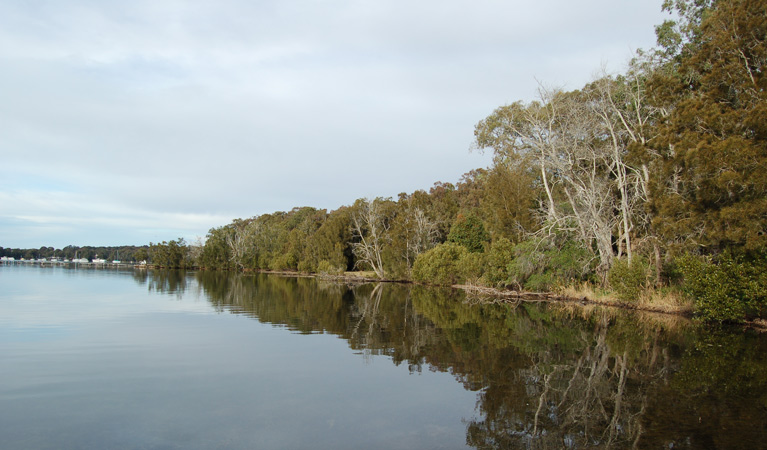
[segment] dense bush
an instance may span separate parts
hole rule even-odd
[[[509,268],[514,258],[514,244],[506,238],[500,238],[492,243],[490,248],[485,257],[485,261],[484,284],[494,287],[503,287],[510,284],[510,279]]]
[[[465,247],[471,252],[483,252],[486,244],[489,240],[489,236],[482,221],[477,217],[473,215],[466,216],[459,214],[452,226],[448,235],[447,240]]]
[[[166,268],[182,268],[191,267],[193,263],[187,257],[188,253],[186,244],[183,238],[155,244],[150,243],[149,256],[153,265]]]
[[[621,300],[628,301],[636,301],[639,297],[641,293],[654,284],[654,271],[646,259],[639,257],[634,257],[630,265],[627,259],[616,260],[608,273],[608,279],[610,286]]]
[[[575,241],[566,239],[566,236],[553,236],[549,242],[539,242],[535,240],[524,241],[514,247],[514,258],[509,267],[509,282],[517,287],[532,291],[547,291],[579,281],[586,281],[594,272],[594,256]]]
[[[271,261],[269,268],[273,270],[296,270],[297,268],[298,262],[294,254],[290,253],[286,253],[278,256]]]
[[[415,281],[441,285],[450,285],[460,283],[465,281],[467,276],[466,271],[471,271],[474,264],[476,262],[474,258],[468,259],[470,253],[467,248],[452,242],[446,242],[418,256],[415,261],[413,267],[412,276]]]
[[[342,266],[335,266],[327,260],[321,260],[317,266],[317,273],[324,275],[339,275],[343,274],[345,268]]]
[[[483,253],[467,252],[469,253],[462,254],[458,260],[456,266],[458,270],[460,281],[478,284],[480,283],[485,269],[485,254]]]
[[[767,253],[749,257],[741,255],[722,254],[717,259],[691,256],[687,255],[676,261],[684,277],[682,288],[695,302],[697,312],[704,320],[721,322],[728,321],[740,322],[757,317],[764,317],[767,313]]]

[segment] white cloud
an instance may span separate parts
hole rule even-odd
[[[618,70],[633,48],[653,45],[653,24],[661,22],[660,5],[624,0],[511,2],[499,0],[402,1],[300,0],[247,2],[239,0],[156,1],[42,0],[31,6],[22,2],[0,3],[0,158],[1,246],[75,245],[98,238],[118,243],[122,238],[154,240],[171,239],[198,226],[198,235],[231,219],[307,205],[332,209],[364,196],[388,196],[430,186],[434,181],[456,181],[463,172],[489,164],[489,157],[469,152],[474,124],[500,105],[534,96],[537,80],[579,88],[605,60]],[[70,211],[101,219],[98,231],[87,232]]]

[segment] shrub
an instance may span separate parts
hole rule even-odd
[[[459,244],[465,247],[471,252],[483,252],[486,244],[489,240],[489,236],[482,221],[474,215],[465,216],[460,213],[451,227],[447,238],[448,242]]]
[[[464,247],[452,242],[448,242],[439,245],[428,251],[419,255],[416,259],[413,266],[412,274],[415,281],[423,282],[442,285],[450,285],[465,281],[465,277],[460,262],[470,252]]]
[[[542,273],[533,273],[524,281],[524,288],[529,291],[538,292],[543,292],[551,290],[558,286],[557,280],[553,274],[549,272]]]
[[[551,241],[539,243],[532,240],[525,241],[515,246],[513,251],[514,258],[508,267],[509,283],[528,290],[537,291],[545,291],[554,289],[576,281],[587,281],[593,274],[593,260],[592,255],[575,241],[566,239],[566,236],[554,236]]]
[[[514,245],[507,238],[500,238],[492,243],[485,259],[485,269],[484,280],[485,284],[495,287],[502,287],[510,284],[510,279],[509,267],[514,258]]]
[[[684,277],[682,290],[695,301],[697,312],[703,320],[718,322],[731,321],[738,322],[757,317],[763,317],[767,311],[767,255],[763,254],[750,258],[744,255],[736,256],[724,254],[715,259],[687,255],[677,260],[677,264]]]
[[[343,274],[344,270],[343,266],[334,266],[327,260],[321,260],[317,266],[317,273],[324,275],[339,275]]]
[[[269,265],[269,268],[273,270],[293,270],[297,269],[297,260],[295,256],[291,253],[285,253],[273,259]]]
[[[632,260],[631,264],[625,259],[615,260],[608,273],[608,280],[610,285],[617,295],[618,298],[624,301],[636,301],[642,293],[654,283],[654,272],[645,258],[637,257]]]
[[[315,265],[309,260],[303,260],[303,259],[298,262],[297,269],[300,272],[308,273],[315,272],[317,271]]]
[[[485,268],[485,255],[482,253],[477,253],[467,252],[460,256],[456,264],[458,276],[462,282],[466,282],[479,283]]]

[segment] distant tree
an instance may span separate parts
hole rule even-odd
[[[150,244],[149,254],[152,264],[159,267],[168,268],[186,268],[187,261],[187,250],[185,241],[182,237],[176,240],[164,241],[158,244]]]
[[[228,254],[233,265],[241,270],[245,268],[248,260],[252,260],[253,236],[258,232],[259,224],[253,219],[235,219],[229,226],[229,232],[225,234],[225,240],[229,250]]]
[[[137,262],[147,261],[149,257],[148,247],[140,247],[133,253],[133,257],[132,259]]]
[[[231,261],[230,248],[227,243],[227,234],[231,232],[231,227],[227,226],[210,229],[206,237],[205,243],[202,249],[200,257],[200,266],[209,269],[220,269],[225,270],[230,267]]]

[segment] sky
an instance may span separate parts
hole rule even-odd
[[[456,183],[465,172],[490,165],[492,156],[472,149],[474,126],[501,105],[534,99],[538,85],[578,90],[604,68],[619,74],[635,50],[655,45],[654,27],[669,16],[661,11],[661,0],[419,0],[69,0],[5,0],[0,3],[0,248],[141,245],[184,237],[189,243],[234,220],[307,205],[332,210],[361,198],[390,197],[420,189],[428,190],[436,181]]]

